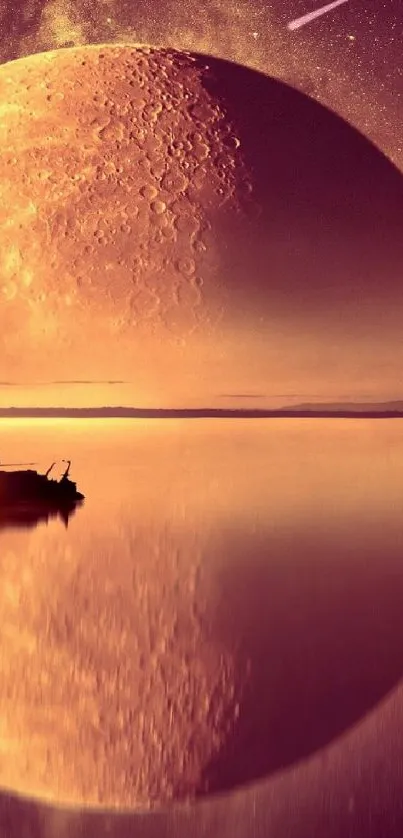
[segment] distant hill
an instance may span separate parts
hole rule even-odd
[[[384,402],[341,402],[319,403],[302,403],[295,405],[291,408],[286,408],[295,411],[324,411],[337,414],[341,412],[366,413],[388,413],[390,412],[403,414],[403,400],[392,400]]]
[[[140,419],[201,418],[339,418],[403,418],[403,400],[380,403],[345,403],[301,404],[290,407],[271,410],[254,408],[250,409],[204,408],[156,409],[115,406],[102,406],[94,408],[34,407],[16,407],[0,408],[0,418],[136,418]]]

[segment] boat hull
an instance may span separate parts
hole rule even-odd
[[[84,500],[84,495],[78,491],[74,482],[67,478],[57,481],[31,470],[8,472],[0,469],[0,508],[4,509],[22,505],[56,507]]]

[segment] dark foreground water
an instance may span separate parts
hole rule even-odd
[[[403,421],[397,420],[21,420],[0,422],[1,461],[35,461],[45,470],[55,458],[72,458],[72,475],[87,498],[65,525],[56,518],[33,527],[0,529],[0,623],[0,784],[5,788],[56,802],[136,808],[221,791],[271,774],[323,747],[364,716],[395,686],[403,674]]]

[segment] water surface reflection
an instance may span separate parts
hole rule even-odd
[[[47,524],[53,519],[59,519],[67,529],[70,520],[77,510],[81,505],[81,503],[73,502],[54,507],[37,506],[33,504],[17,505],[12,506],[5,509],[0,509],[0,530],[25,529],[35,528],[40,524]]]
[[[10,456],[36,456],[46,462],[60,453],[73,459],[73,476],[86,495],[86,504],[66,530],[53,520],[28,531],[2,530],[0,615],[3,627],[0,664],[1,748],[6,755],[0,779],[4,786],[52,800],[117,807],[143,805],[230,788],[289,765],[328,743],[370,710],[400,680],[403,670],[403,586],[402,561],[403,533],[399,504],[403,473],[402,423],[363,420],[163,421],[43,421],[3,425],[3,443]]]

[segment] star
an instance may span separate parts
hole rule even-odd
[[[287,28],[291,31],[298,29],[310,22],[332,10],[340,5],[341,5],[349,1],[347,0],[332,0],[334,1],[311,12],[309,12],[302,16],[293,20],[287,24]]]

